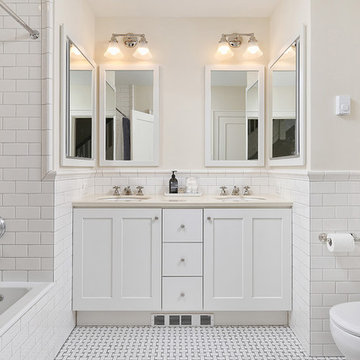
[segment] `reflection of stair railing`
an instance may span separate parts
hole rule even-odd
[[[91,135],[82,142],[83,143],[77,144],[76,149],[76,157],[89,158],[91,157]]]
[[[276,157],[294,155],[295,153],[295,125],[292,125],[285,130],[285,139],[280,139],[280,137],[274,142],[273,143],[273,156]]]
[[[248,160],[258,159],[258,119],[248,119]]]

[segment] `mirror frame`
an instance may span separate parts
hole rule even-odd
[[[61,25],[60,30],[61,41],[60,62],[60,81],[61,87],[60,92],[61,96],[60,107],[60,130],[61,134],[60,151],[61,166],[68,167],[68,166],[75,167],[96,167],[96,156],[97,152],[96,141],[97,136],[96,132],[97,112],[97,80],[96,82],[97,74],[97,66],[93,59],[89,57],[85,50],[67,33],[64,25]],[[71,41],[79,50],[93,68],[92,73],[92,133],[92,157],[90,158],[71,157],[67,155],[68,115],[67,107],[68,101],[68,91],[69,87],[68,74],[68,64],[67,51],[68,41]]]
[[[99,162],[101,167],[133,167],[131,166],[152,167],[159,166],[160,129],[159,98],[159,65],[113,65],[105,64],[99,66],[100,74],[99,107],[99,145],[100,149],[99,154]],[[134,70],[153,70],[153,102],[154,128],[154,161],[123,160],[105,160],[105,122],[103,121],[106,113],[106,71],[108,70],[116,71],[117,70],[129,71]]]
[[[265,102],[264,79],[264,71],[265,67],[261,65],[251,65],[247,66],[239,65],[209,65],[205,67],[205,167],[255,167],[264,166],[264,143],[265,139],[264,135],[265,123]],[[231,71],[258,71],[258,87],[259,103],[258,122],[259,126],[258,139],[258,160],[212,160],[213,136],[212,116],[211,111],[211,70]]]
[[[269,132],[268,140],[269,162],[269,166],[301,166],[305,165],[306,144],[306,81],[306,27],[303,25],[300,32],[291,38],[287,43],[280,51],[276,57],[268,66],[269,81],[268,82],[269,95],[268,100],[268,134]],[[298,154],[274,158],[272,156],[272,135],[273,131],[272,110],[272,68],[286,51],[294,42],[298,42],[297,61],[299,65],[296,76],[297,82],[297,97],[296,102],[297,106],[296,110],[297,126],[297,148]]]

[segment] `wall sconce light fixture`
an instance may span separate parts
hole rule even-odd
[[[220,39],[215,57],[220,60],[224,60],[230,58],[235,55],[232,48],[239,48],[243,41],[243,36],[249,37],[247,44],[247,48],[244,54],[244,57],[249,58],[257,58],[262,56],[263,54],[253,33],[233,33],[231,34],[222,34],[221,39]]]
[[[134,57],[141,60],[148,60],[152,58],[152,55],[148,47],[147,43],[148,43],[146,39],[145,34],[136,34],[132,33],[120,34],[113,33],[110,42],[109,40],[109,45],[104,55],[106,57],[112,57],[116,56],[118,58],[123,58],[124,56],[120,48],[117,38],[121,37],[124,44],[127,48],[137,48],[133,54]]]

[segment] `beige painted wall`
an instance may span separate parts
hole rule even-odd
[[[211,106],[213,111],[246,111],[245,100],[245,87],[227,86],[212,86],[211,93],[211,101],[212,105]]]
[[[359,66],[360,52],[359,24],[360,4],[359,0],[339,0],[333,1],[317,0],[311,2],[312,22],[312,27],[311,31],[312,43],[311,51],[312,55],[311,71],[312,75],[311,89],[313,106],[311,112],[312,121],[311,126],[312,170],[324,169],[329,170],[360,170],[360,81],[360,70]],[[335,96],[346,94],[351,96],[352,115],[341,117],[335,115]]]
[[[310,0],[281,0],[270,18],[270,37],[269,58],[271,63],[276,60],[281,53],[301,32],[303,25],[306,27],[306,45],[307,49],[306,54],[306,81],[307,85],[306,100],[307,105],[306,114],[306,162],[305,167],[310,169],[311,165],[310,152],[311,154],[310,141],[311,135],[310,131],[311,111],[311,70],[310,66],[311,60],[311,42],[310,33],[311,29]],[[269,103],[269,86],[267,86],[267,103]],[[267,133],[269,135],[269,124],[268,122]],[[267,114],[267,118],[269,118],[269,114]]]
[[[257,62],[264,65],[268,64],[268,19],[262,18],[136,18],[98,18],[96,22],[96,60],[98,64],[106,61],[103,55],[112,32],[142,32],[146,34],[153,56],[152,62],[160,65],[160,115],[161,123],[160,168],[171,168],[194,169],[204,168],[204,65],[209,64],[217,64],[214,56],[220,36],[223,32],[255,32],[265,55]],[[227,62],[234,64],[250,64],[242,59],[241,54],[244,47],[236,51],[237,56]],[[128,57],[124,60],[134,63],[135,59],[127,51]]]
[[[94,41],[95,33],[95,18],[93,13],[86,0],[62,0],[58,1],[54,1],[54,12],[55,16],[54,21],[54,104],[54,165],[56,170],[59,166],[60,140],[60,89],[61,85],[60,70],[60,25],[64,24],[68,36],[79,46],[85,50],[88,56],[94,57],[95,47]]]

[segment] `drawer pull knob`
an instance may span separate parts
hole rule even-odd
[[[181,258],[180,260],[181,262],[185,262],[185,258]]]
[[[183,291],[181,294],[180,292],[180,297],[185,297],[185,293]]]
[[[181,229],[184,229],[185,227],[184,223],[183,225],[182,223],[180,226]]]

